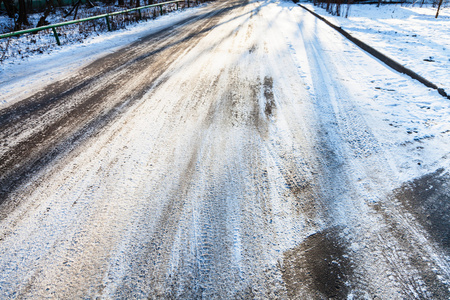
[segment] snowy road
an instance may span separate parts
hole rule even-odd
[[[449,187],[450,105],[436,93],[385,67],[297,6],[287,2],[216,1],[170,27],[143,38],[86,66],[77,74],[50,85],[34,95],[3,108],[0,113],[1,152],[0,267],[0,299],[146,298],[211,299],[217,298],[300,299],[447,299],[450,295]]]

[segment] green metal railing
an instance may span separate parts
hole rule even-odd
[[[17,31],[4,34],[0,35],[0,39],[16,36],[28,33],[32,33],[48,29],[52,29],[57,44],[61,45],[58,34],[55,28],[64,26],[83,22],[105,18],[107,26],[109,31],[112,31],[111,26],[110,17],[131,12],[138,11],[140,19],[141,17],[141,10],[145,9],[159,6],[160,10],[160,15],[164,14],[163,13],[163,5],[171,4],[175,3],[178,11],[180,2],[185,2],[185,0],[176,0],[174,1],[169,1],[130,9],[90,17],[71,21],[48,25],[35,28]],[[187,0],[187,5],[189,8],[191,0]]]

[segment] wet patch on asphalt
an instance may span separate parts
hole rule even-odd
[[[283,256],[283,261],[282,276],[288,293],[288,297],[292,299],[300,299],[307,295],[315,298],[338,299],[345,299],[350,291],[348,283],[353,273],[354,266],[347,253],[348,243],[339,237],[343,227],[332,227],[316,233],[306,238],[305,241],[293,249],[286,251]]]
[[[428,235],[424,237],[432,241],[446,253],[449,253],[449,234],[450,230],[449,211],[449,184],[450,174],[441,168],[431,173],[405,183],[400,187],[394,190],[387,204],[377,203],[372,207],[380,214],[386,223],[386,230],[381,238],[387,240],[394,238],[389,245],[384,245],[383,256],[389,264],[393,275],[401,287],[401,292],[404,298],[430,299],[448,299],[449,291],[446,279],[448,271],[441,265],[436,263],[424,249],[427,243],[417,242],[406,221],[412,221],[421,225]],[[398,263],[400,257],[403,262],[403,266]],[[389,205],[393,202],[396,208]]]
[[[264,86],[264,97],[266,100],[265,109],[264,111],[267,117],[272,117],[275,109],[276,108],[275,103],[273,91],[273,78],[271,77],[267,77],[267,75],[264,79],[263,88]]]
[[[400,188],[394,190],[394,197],[401,201],[405,207],[419,222],[428,232],[434,241],[438,244],[443,247],[446,252],[450,254],[450,174],[441,168],[432,173],[423,176],[403,184]]]

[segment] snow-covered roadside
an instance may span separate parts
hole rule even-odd
[[[286,35],[286,39],[290,46],[298,62],[299,70],[307,85],[311,87],[310,91],[316,98],[320,90],[315,90],[313,82],[309,82],[312,61],[310,56],[299,50],[303,47],[299,38],[294,35],[298,28],[309,28],[310,36],[306,36],[304,31],[302,38],[306,40],[317,38],[324,50],[330,57],[321,57],[325,64],[323,68],[328,70],[323,74],[330,73],[344,85],[351,95],[358,96],[357,108],[336,109],[336,114],[358,110],[364,117],[364,121],[371,129],[372,133],[380,144],[380,148],[389,159],[390,166],[399,182],[405,182],[442,167],[446,169],[450,168],[448,159],[450,143],[450,101],[439,95],[437,91],[425,87],[420,83],[406,75],[398,73],[359,48],[345,38],[338,39],[334,36],[343,37],[337,32],[325,34],[326,30],[321,29],[326,24],[317,19],[313,22],[307,16],[312,14],[300,8],[290,15],[296,16],[298,25],[291,28]],[[348,140],[353,138],[359,143],[365,139],[366,132],[362,131],[358,133],[348,132]],[[291,9],[291,3],[283,1],[279,4],[287,9]],[[339,44],[328,42],[335,39],[343,41]],[[337,70],[332,72],[330,65],[338,65]],[[370,144],[365,140],[363,148],[370,148]],[[334,91],[338,98],[345,97]],[[437,42],[448,43],[448,41],[437,40]],[[330,16],[324,10],[322,15]],[[343,52],[347,57],[341,57]]]
[[[124,29],[111,32],[105,32],[101,33],[97,36],[91,36],[82,42],[69,45],[55,46],[47,53],[39,53],[31,54],[27,59],[15,58],[9,59],[0,66],[0,108],[4,108],[18,100],[34,93],[56,80],[61,80],[70,76],[78,71],[82,67],[104,55],[116,51],[120,48],[140,38],[167,27],[192,16],[200,11],[205,5],[176,11],[153,20],[133,24]]]
[[[450,93],[450,78],[449,74],[450,66],[450,7],[441,8],[439,17],[435,20],[436,8],[429,6],[422,7],[409,5],[403,6],[394,4],[377,7],[373,5],[355,4],[351,6],[348,18],[333,16],[327,13],[326,10],[308,3],[302,3],[305,7],[316,12],[334,24],[341,27],[349,33],[412,70]]]

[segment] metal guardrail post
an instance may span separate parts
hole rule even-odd
[[[141,11],[140,9],[138,10],[139,20],[143,19],[142,18]]]
[[[162,15],[163,14],[162,5],[159,6],[160,10],[160,15]]]
[[[108,31],[112,31],[110,23],[109,17],[107,14],[105,17],[108,29]]]
[[[187,0],[187,5],[189,9],[190,5],[189,0]]]
[[[58,46],[62,45],[61,44],[59,38],[59,37],[55,28],[56,27],[52,27],[52,30],[56,40]]]

